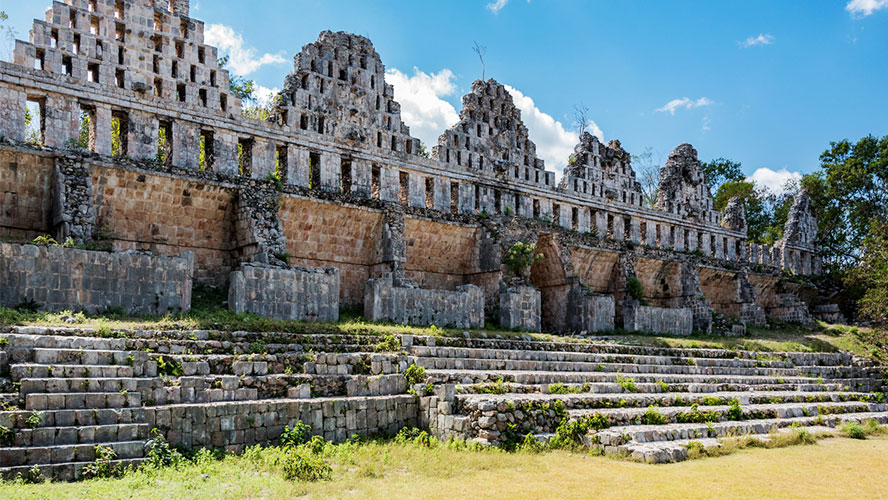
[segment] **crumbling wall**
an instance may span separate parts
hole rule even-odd
[[[637,301],[627,300],[623,309],[623,319],[624,329],[630,332],[656,333],[686,336],[693,332],[693,311],[689,308],[671,309],[646,306],[639,305]]]
[[[74,310],[95,313],[110,309],[121,309],[127,313],[146,314],[162,314],[186,311],[190,308],[194,261],[193,254],[187,252],[181,256],[156,256],[139,253],[114,253],[90,251],[58,246],[46,247],[0,243],[0,307],[14,307],[26,301],[36,302],[42,310],[51,311]]]
[[[52,207],[54,187],[54,161],[52,156],[11,150],[0,150],[0,238],[19,238],[28,241],[41,234],[52,234]]]
[[[501,289],[499,296],[499,326],[511,329],[517,328],[536,332],[541,330],[541,293],[535,288],[531,286],[515,286]]]
[[[102,236],[111,240],[115,248],[121,250],[142,250],[164,255],[176,254],[188,251],[195,253],[195,282],[226,287],[232,264],[231,253],[234,239],[233,212],[235,192],[226,186],[153,173],[134,171],[95,164],[89,170],[97,230]]]
[[[364,296],[364,316],[371,321],[390,321],[397,324],[416,325],[434,325],[442,327],[452,326],[458,328],[480,328],[484,326],[484,299],[483,292],[478,286],[468,285],[457,287],[456,291],[420,289],[403,282],[397,286],[393,285],[391,273],[380,278],[368,280]]]
[[[601,144],[596,136],[584,131],[570,158],[569,165],[565,169],[559,188],[564,191],[570,191],[604,199],[611,203],[619,203],[639,206],[643,206],[643,197],[640,183],[636,181],[635,173],[631,166],[631,155],[623,149],[619,140],[613,140],[607,145]]]
[[[579,285],[571,288],[568,297],[568,312],[567,317],[568,331],[582,334],[613,331],[615,327],[615,303],[613,295],[600,295],[590,292],[588,288]]]
[[[657,209],[678,215],[687,220],[715,224],[719,223],[720,215],[715,209],[711,193],[707,184],[703,170],[696,151],[689,143],[680,145],[671,152],[667,161],[660,171],[660,182],[658,188]]]
[[[283,320],[304,320],[330,322],[336,322],[339,318],[339,272],[335,267],[324,270],[295,268],[284,268],[260,264],[244,264],[236,271],[232,272],[229,291],[229,308],[236,313],[246,312]]]

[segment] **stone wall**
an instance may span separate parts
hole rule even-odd
[[[615,300],[613,295],[594,295],[586,287],[576,286],[571,289],[568,299],[568,309],[567,320],[569,331],[577,333],[587,333],[607,331],[613,331],[615,326]]]
[[[364,316],[371,321],[389,321],[399,324],[448,326],[460,328],[481,328],[484,324],[484,297],[482,288],[472,285],[457,286],[456,291],[420,289],[410,283],[393,285],[392,276],[388,274],[381,278],[369,280],[366,284],[364,298]]]
[[[41,234],[48,234],[52,232],[52,213],[54,164],[52,156],[9,151],[0,151],[0,237],[31,239]]]
[[[180,405],[144,408],[148,426],[160,429],[172,446],[180,445],[188,449],[217,448],[238,452],[251,445],[277,444],[284,427],[301,421],[311,427],[311,433],[335,442],[343,442],[355,434],[366,436],[394,434],[403,427],[417,426],[417,397],[409,395],[394,395],[371,398],[359,397],[346,399],[320,398],[288,400],[222,402],[202,405]]]
[[[465,225],[445,223],[411,217],[405,217],[405,276],[411,279],[423,288],[453,290],[457,286],[466,284],[468,276],[478,271],[478,228]]]
[[[693,331],[693,312],[691,308],[670,309],[638,305],[637,301],[627,300],[624,305],[624,330],[631,332],[639,332],[678,335],[690,335]]]
[[[260,264],[243,264],[240,269],[231,273],[229,293],[229,308],[236,313],[248,312],[271,318],[286,320],[305,320],[329,322],[339,321],[339,272],[335,267],[324,270],[274,267]]]
[[[541,330],[541,292],[531,286],[519,286],[501,290],[499,294],[499,322],[501,327],[512,329],[516,328],[536,332]]]
[[[73,310],[95,313],[110,308],[120,308],[127,312],[142,314],[163,314],[184,311],[190,309],[194,256],[189,252],[177,257],[130,253],[116,253],[98,252],[57,246],[45,247],[0,243],[0,306],[13,307],[22,302],[30,300],[39,304],[42,310],[52,311]]]
[[[96,164],[90,168],[94,207],[97,215],[98,230],[114,241],[115,248],[122,250],[144,250],[167,255],[189,251],[195,253],[195,282],[224,286],[233,267],[231,253],[233,245],[235,192],[229,187],[172,176],[133,171]]]

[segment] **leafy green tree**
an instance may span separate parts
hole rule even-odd
[[[740,163],[724,158],[719,158],[709,162],[705,162],[701,165],[705,175],[707,183],[712,191],[728,181],[741,181],[745,179],[745,175],[742,172]]]
[[[732,198],[737,197],[743,201],[745,208],[747,227],[747,237],[750,242],[771,244],[775,241],[769,232],[773,222],[773,210],[777,197],[766,188],[759,188],[752,182],[744,180],[733,180],[724,183],[718,189],[714,197],[714,203],[717,210],[723,211]]]
[[[888,219],[874,219],[870,225],[870,229],[862,244],[860,261],[858,266],[849,271],[846,282],[853,285],[862,291],[862,297],[857,301],[861,313],[878,324],[888,324]]]
[[[861,259],[864,240],[870,235],[870,226],[876,220],[888,220],[888,136],[878,138],[870,135],[853,144],[847,140],[832,142],[829,149],[821,155],[821,171],[802,177],[801,187],[808,190],[819,219],[818,236],[824,263],[829,270],[842,271],[856,267]]]

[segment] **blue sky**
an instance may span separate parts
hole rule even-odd
[[[634,155],[649,147],[663,159],[681,142],[691,142],[704,160],[723,156],[741,162],[748,176],[761,168],[805,173],[817,168],[819,154],[834,140],[888,134],[888,0],[722,1],[478,0],[438,2],[413,0],[374,1],[260,0],[245,8],[243,0],[192,0],[192,16],[205,21],[213,40],[240,55],[236,69],[266,88],[278,87],[292,67],[291,58],[323,29],[344,30],[370,37],[381,56],[413,132],[429,143],[456,117],[461,97],[481,74],[480,63],[471,49],[474,40],[487,48],[487,75],[515,89],[516,100],[550,170],[562,165],[575,140],[573,105],[584,103],[605,140],[617,138]],[[42,17],[49,0],[0,1],[0,7],[10,15],[11,26],[26,37],[31,18]]]

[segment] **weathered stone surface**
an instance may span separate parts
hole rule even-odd
[[[160,256],[131,252],[108,253],[55,246],[49,247],[0,243],[0,306],[13,307],[25,301],[33,301],[43,310],[51,311],[74,310],[95,313],[110,309],[122,309],[127,312],[142,314],[164,314],[190,310],[194,254],[187,253],[180,257]]]
[[[364,316],[372,321],[391,321],[399,324],[449,326],[461,328],[479,328],[484,326],[484,298],[482,289],[473,285],[458,286],[456,291],[420,289],[405,281],[394,287],[391,274],[368,281],[365,290]]]
[[[541,294],[536,288],[529,286],[521,286],[502,289],[499,294],[499,305],[500,309],[499,320],[500,326],[511,329],[517,328],[535,332],[540,331],[541,323]]]
[[[229,306],[232,311],[239,313],[247,312],[278,319],[335,322],[339,317],[339,271],[334,268],[323,270],[315,270],[292,268],[282,268],[258,264],[244,264],[239,270],[232,273],[229,291]]]

